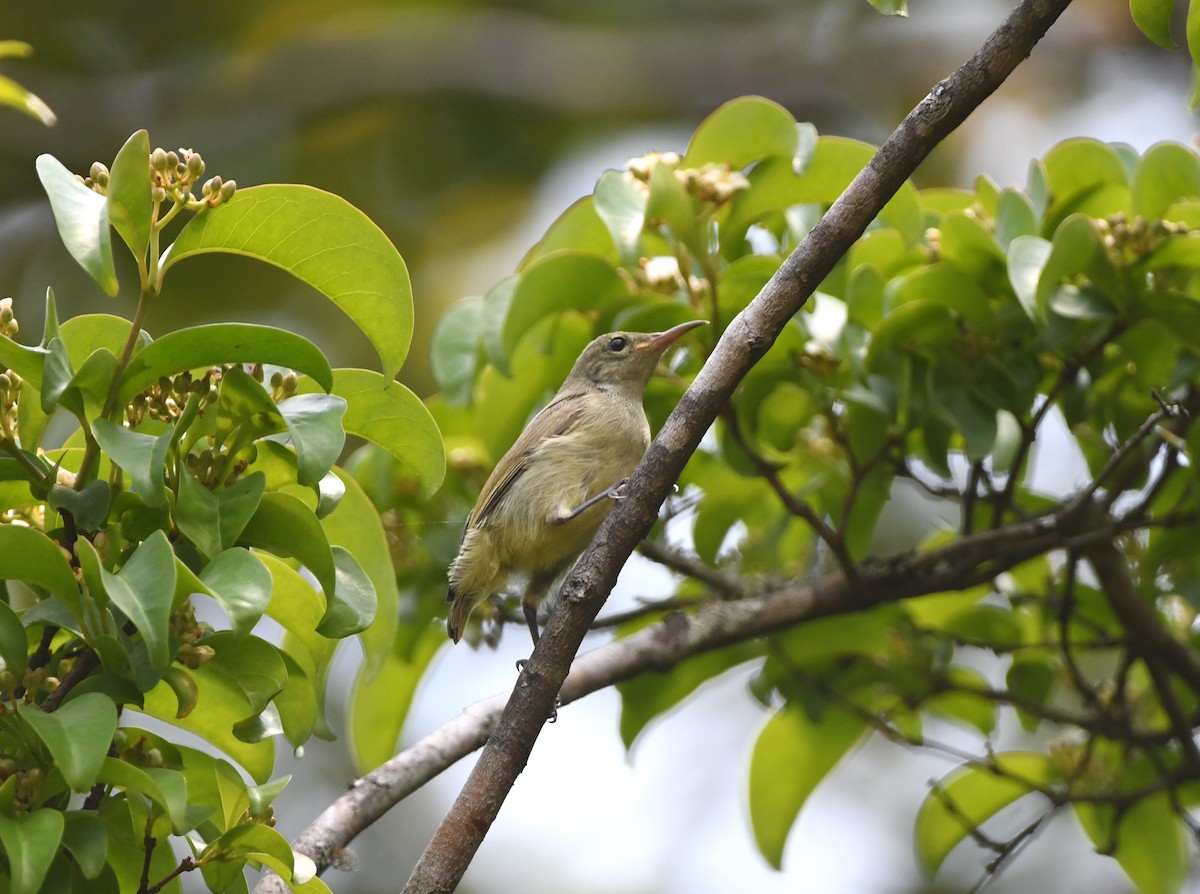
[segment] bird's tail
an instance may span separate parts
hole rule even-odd
[[[448,590],[447,601],[450,606],[447,619],[447,632],[452,641],[456,643],[460,641],[468,617],[473,607],[471,601],[457,592],[451,585]]]

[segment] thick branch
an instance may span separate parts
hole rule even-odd
[[[707,603],[693,615],[673,614],[660,623],[578,657],[561,689],[560,702],[564,705],[599,690],[647,672],[668,670],[689,657],[820,617],[852,613],[874,605],[971,586],[1038,555],[1075,541],[1096,542],[1110,540],[1121,529],[1116,521],[1095,530],[1081,530],[1078,515],[1060,512],[967,537],[936,551],[902,556],[861,566],[858,584],[852,585],[839,573],[814,584],[793,585],[757,597]],[[293,843],[294,848],[312,858],[322,872],[351,841],[398,802],[487,742],[509,698],[499,695],[474,705],[363,778],[332,804]],[[286,894],[287,886],[276,877],[267,875],[255,890],[260,894]]]
[[[666,423],[629,482],[629,497],[610,514],[563,586],[558,607],[521,675],[502,715],[468,781],[415,868],[405,892],[451,891],[456,887],[527,760],[545,720],[549,717],[571,661],[627,558],[652,525],[672,483],[742,378],[772,345],[779,332],[929,152],[1005,81],[1069,4],[1071,0],[1024,0],[965,65],[936,86],[915,108],[750,305],[731,322],[709,360]]]

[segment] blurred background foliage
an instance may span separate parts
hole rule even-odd
[[[860,0],[540,0],[518,3],[276,0],[170,8],[140,0],[100,3],[6,4],[0,36],[30,42],[33,58],[0,60],[0,70],[40,95],[60,119],[53,129],[16,114],[6,115],[0,136],[0,293],[14,295],[26,331],[38,332],[45,286],[54,285],[63,317],[99,310],[131,316],[132,296],[107,299],[62,249],[32,159],[46,151],[82,172],[144,126],[157,146],[196,146],[214,170],[244,186],[270,182],[308,183],[338,193],[363,210],[388,233],[411,270],[417,311],[413,348],[401,377],[421,395],[434,391],[428,348],[434,326],[453,301],[484,293],[513,269],[554,218],[592,187],[603,170],[651,149],[682,149],[697,124],[722,102],[745,93],[767,96],[824,133],[879,143],[929,87],[961,63],[1014,5],[1014,0],[911,0],[912,19],[883,18]],[[612,879],[638,879],[647,890],[728,890],[731,878],[756,891],[794,889],[797,878],[768,871],[747,835],[739,773],[698,785],[694,765],[743,760],[748,728],[761,722],[739,690],[738,705],[716,703],[719,714],[677,716],[638,746],[638,767],[651,781],[632,792],[614,728],[615,697],[600,722],[585,715],[540,750],[467,881],[479,888],[519,879],[528,890],[590,889],[580,875],[603,858]],[[1079,0],[1003,89],[929,159],[915,178],[917,186],[968,186],[983,172],[1002,185],[1024,183],[1027,164],[1069,134],[1128,141],[1142,151],[1158,138],[1189,139],[1195,125],[1184,104],[1190,67],[1185,52],[1164,53],[1135,30],[1126,0]],[[936,770],[874,750],[860,768],[833,780],[823,808],[840,808],[840,820],[806,836],[793,866],[821,866],[804,880],[811,891],[853,890],[865,878],[921,886],[895,868],[911,866],[911,815]],[[188,324],[221,320],[281,323],[319,343],[335,366],[369,365],[369,344],[331,304],[302,300],[305,287],[267,266],[224,256],[177,268],[145,326],[155,336]],[[414,859],[460,779],[452,774],[359,840],[359,851],[387,848],[388,859],[363,859],[355,890],[389,890],[396,866]],[[406,738],[438,724],[471,700],[511,686],[513,656],[454,651],[415,706]],[[625,820],[630,802],[644,808],[630,836],[653,829],[663,836],[614,861],[612,841],[588,857],[555,849],[583,813],[598,825]],[[325,777],[284,794],[312,800],[292,810],[291,835],[354,774],[343,746],[333,745],[306,763]],[[513,851],[550,793],[568,804],[559,831],[540,829],[534,850]],[[573,773],[588,734],[608,748],[586,774]],[[1007,874],[994,889],[1019,890],[1039,872],[1036,862]],[[662,857],[685,843],[710,858],[685,861]],[[1061,868],[1054,877],[1092,885],[1098,875]],[[857,812],[833,801],[850,790],[869,801]],[[418,536],[456,541],[452,524]],[[556,856],[534,880],[530,861]],[[279,319],[302,306],[304,319]],[[1098,877],[1118,891],[1121,879]]]
[[[0,278],[32,328],[45,286],[53,282],[66,313],[114,309],[54,240],[50,215],[32,168],[35,155],[47,151],[81,172],[143,126],[162,147],[196,146],[214,169],[242,183],[303,182],[334,191],[362,209],[388,233],[413,272],[418,317],[414,348],[403,378],[421,394],[432,390],[426,348],[432,327],[446,306],[465,295],[480,294],[505,274],[555,215],[590,187],[602,169],[650,148],[675,148],[721,102],[744,93],[768,96],[825,132],[878,143],[931,85],[959,64],[1012,5],[994,0],[914,0],[911,20],[880,17],[867,3],[844,0],[622,0],[492,2],[215,2],[175,9],[137,0],[103,3],[6,4],[1,35],[30,42],[35,56],[6,62],[3,70],[42,97],[60,118],[54,129],[17,115],[6,120],[0,139]],[[1148,83],[1186,78],[1186,56],[1161,52],[1135,30],[1124,0],[1091,0],[1076,6],[988,109],[1021,103],[1034,118],[1062,118],[1098,89],[1130,89],[1129,67],[1145,72]],[[155,334],[189,323],[226,319],[269,322],[302,288],[282,274],[233,257],[181,271],[171,285],[175,297],[152,310],[146,326]],[[1028,129],[1028,118],[1007,118],[1001,140],[979,119],[947,142],[925,166],[917,185],[968,185],[982,160],[1002,182],[1023,177],[1025,160],[1048,149],[1053,138],[1040,139],[1009,160],[1005,145]],[[330,307],[307,301],[305,319],[288,322],[327,350],[334,365],[345,365],[367,348],[358,331]],[[571,161],[617,140],[623,147],[570,179]],[[1184,116],[1182,95],[1175,91],[1167,117]]]

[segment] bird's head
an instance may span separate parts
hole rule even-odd
[[[662,332],[652,333],[626,332],[611,332],[596,338],[584,348],[573,368],[569,379],[625,388],[639,395],[645,387],[664,351],[686,332],[706,323],[707,321],[697,320],[683,323]]]

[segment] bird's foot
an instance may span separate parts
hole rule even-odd
[[[607,498],[617,501],[625,499],[627,495],[627,487],[629,479],[625,478],[610,487],[604,494]]]

